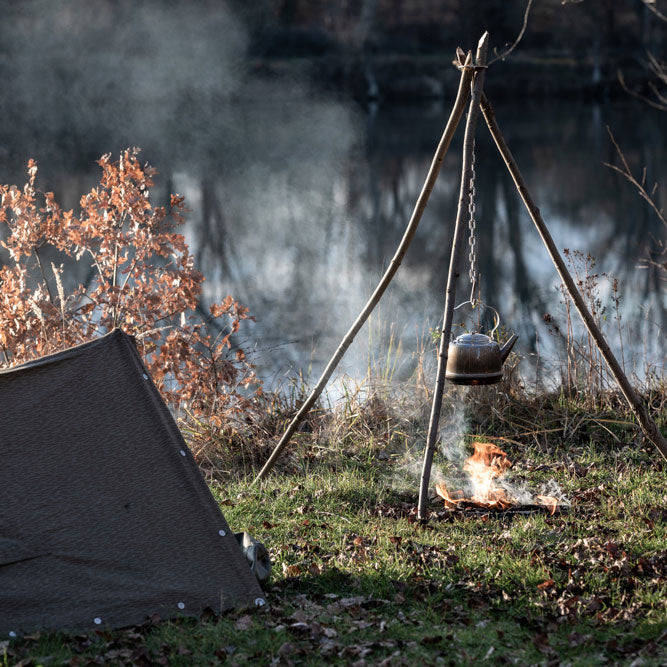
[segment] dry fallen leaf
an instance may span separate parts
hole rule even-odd
[[[235,630],[248,630],[253,627],[253,622],[252,618],[248,615],[244,615],[237,620],[235,624]]]
[[[283,564],[282,571],[283,569],[283,574],[287,577],[299,577],[302,573],[302,569],[297,565],[289,565]]]

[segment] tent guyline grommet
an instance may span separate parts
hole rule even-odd
[[[632,410],[646,438],[654,444],[662,456],[667,460],[667,441],[632,386],[591,315],[568,270],[531,196],[496,122],[492,108],[483,91],[489,35],[486,31],[479,41],[474,65],[470,51],[464,59],[464,52],[458,48],[454,64],[462,73],[456,99],[424,184],[403,237],[389,266],[369,300],[342,340],[314,388],[293,419],[253,483],[263,480],[274,466],[277,459],[325,387],[332,374],[361,327],[377,304],[397,271],[415,233],[440,170],[441,165],[469,98],[471,98],[464,141],[461,190],[447,281],[445,312],[438,355],[438,370],[420,483],[418,514],[420,520],[427,521],[426,503],[444,383],[452,316],[455,299],[455,284],[458,277],[463,233],[462,221],[466,186],[470,181],[472,144],[476,122],[481,108],[484,119],[522,200],[573,303]]]

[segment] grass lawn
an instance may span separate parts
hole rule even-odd
[[[477,661],[490,664],[596,665],[600,664],[667,665],[667,468],[650,446],[622,440],[630,431],[608,432],[591,423],[563,444],[556,434],[548,440],[502,445],[515,463],[511,473],[534,489],[551,478],[559,482],[572,507],[557,514],[468,514],[444,509],[436,499],[431,502],[432,520],[425,527],[415,522],[417,480],[405,471],[405,455],[389,442],[341,450],[303,449],[299,465],[289,473],[274,474],[263,488],[249,486],[250,477],[211,483],[232,528],[249,531],[270,547],[275,571],[267,597],[271,608],[201,618],[151,622],[130,629],[73,635],[44,633],[0,643],[0,665],[87,664],[349,664],[364,665],[467,664]]]

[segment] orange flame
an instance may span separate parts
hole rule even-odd
[[[463,469],[469,476],[472,486],[472,495],[468,499],[461,490],[449,490],[445,484],[441,482],[435,485],[436,494],[442,498],[446,507],[454,508],[464,503],[483,508],[505,510],[516,504],[515,500],[509,497],[506,492],[497,482],[512,465],[505,452],[493,443],[473,442],[474,453],[464,463]],[[554,514],[558,505],[558,500],[550,496],[536,495],[533,499],[535,504],[544,506],[549,509],[550,515]]]

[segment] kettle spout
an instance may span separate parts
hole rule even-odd
[[[512,349],[518,338],[519,335],[513,334],[502,347],[500,351],[501,355],[502,363],[504,363]]]

